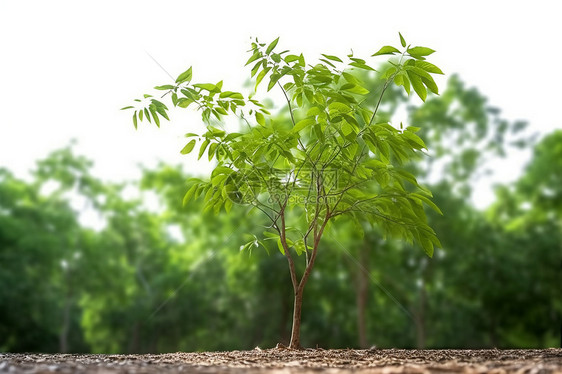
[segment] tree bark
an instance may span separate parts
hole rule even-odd
[[[294,349],[301,349],[300,338],[301,314],[304,289],[314,265],[317,254],[318,248],[323,232],[330,217],[327,211],[325,219],[318,229],[314,228],[314,240],[312,253],[300,281],[297,281],[296,271],[293,260],[290,254],[285,235],[285,218],[283,214],[281,214],[281,222],[280,239],[287,259],[289,264],[290,273],[294,291],[294,300],[293,323],[289,348]]]
[[[301,349],[300,338],[301,315],[303,295],[304,287],[297,289],[294,296],[294,305],[292,327],[291,339],[290,341],[289,348],[294,349]]]

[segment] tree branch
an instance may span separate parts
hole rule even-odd
[[[284,253],[288,261],[289,265],[290,274],[293,287],[295,294],[298,290],[298,284],[296,275],[296,271],[294,262],[289,250],[286,240],[286,230],[284,210],[281,213],[281,222],[280,239],[285,253]]]

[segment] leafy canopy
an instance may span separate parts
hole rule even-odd
[[[271,222],[270,230],[265,233],[265,240],[276,240],[281,253],[293,249],[300,255],[314,253],[324,229],[330,220],[347,217],[355,221],[366,220],[382,228],[386,234],[418,242],[430,257],[435,247],[440,245],[435,233],[427,224],[424,204],[439,212],[432,200],[430,191],[419,185],[414,176],[401,167],[426,148],[424,141],[416,135],[417,127],[396,128],[387,122],[377,122],[377,112],[386,88],[393,83],[402,87],[408,94],[413,90],[424,102],[429,91],[438,95],[438,88],[431,74],[443,74],[440,69],[425,59],[435,51],[429,48],[408,45],[400,34],[401,48],[385,46],[371,56],[391,55],[391,60],[382,75],[384,80],[374,102],[367,101],[369,91],[362,86],[360,75],[374,70],[365,60],[350,54],[343,58],[323,53],[316,64],[307,64],[303,54],[293,54],[287,50],[277,52],[278,38],[269,44],[252,41],[248,63],[256,92],[262,81],[268,90],[277,89],[283,93],[289,113],[288,118],[270,113],[264,104],[253,95],[223,89],[223,83],[193,83],[192,67],[179,75],[174,83],[154,87],[165,92],[174,107],[187,108],[191,106],[200,111],[207,130],[204,134],[187,133],[188,141],[180,153],[187,154],[196,151],[199,158],[204,157],[217,162],[209,180],[191,179],[183,204],[201,196],[205,202],[205,209],[218,213],[223,207],[228,213],[234,204],[249,205],[265,214]],[[134,109],[133,122],[147,120],[160,126],[160,117],[169,120],[167,106],[149,94],[134,105],[122,109]],[[224,117],[237,116],[242,124],[239,132],[227,132],[224,128]],[[255,236],[244,248],[264,243]],[[288,226],[284,220],[290,216],[294,225]]]

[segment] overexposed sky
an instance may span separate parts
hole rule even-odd
[[[562,60],[560,8],[557,1],[341,1],[106,1],[2,1],[0,7],[0,166],[9,168],[21,176],[51,150],[67,145],[71,138],[78,139],[78,151],[95,161],[95,174],[110,180],[129,179],[139,175],[137,164],[153,165],[159,160],[174,163],[187,163],[189,169],[198,173],[206,168],[179,154],[184,142],[181,134],[202,128],[196,116],[178,112],[172,114],[173,123],[164,123],[161,130],[144,123],[135,132],[129,112],[118,110],[156,85],[171,82],[165,70],[175,77],[193,64],[195,82],[216,82],[224,78],[226,89],[239,90],[249,71],[243,67],[251,35],[269,41],[280,35],[280,47],[303,52],[312,58],[321,53],[345,55],[352,47],[356,55],[369,56],[383,45],[398,44],[397,32],[401,31],[409,43],[431,47],[438,51],[430,59],[447,74],[458,73],[467,84],[477,87],[509,119],[527,119],[534,129],[543,133],[562,127],[560,115],[562,77],[556,64]],[[514,166],[504,169],[505,178],[515,178],[520,161],[514,161]]]

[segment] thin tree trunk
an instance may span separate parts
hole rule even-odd
[[[301,349],[300,339],[300,335],[301,317],[302,307],[303,293],[304,289],[299,289],[295,294],[294,301],[294,305],[293,318],[291,338],[289,348],[294,349]]]
[[[304,289],[314,265],[317,254],[319,243],[326,225],[330,217],[327,212],[325,219],[318,229],[314,227],[314,240],[312,254],[309,260],[300,281],[297,280],[295,265],[290,253],[285,234],[285,218],[283,212],[280,216],[281,220],[280,239],[287,259],[289,264],[290,273],[293,286],[294,294],[293,327],[292,325],[291,340],[289,346],[292,349],[301,349],[300,338],[301,314]]]

